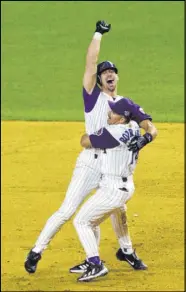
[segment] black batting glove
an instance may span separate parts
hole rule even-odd
[[[107,32],[109,32],[109,31],[111,28],[111,24],[108,24],[104,21],[98,21],[96,24],[96,28],[95,32],[99,32],[99,33],[103,34]]]
[[[128,145],[129,152],[130,151],[137,152],[143,148],[144,146],[152,141],[152,135],[149,133],[147,133],[142,136],[138,137],[133,137]]]

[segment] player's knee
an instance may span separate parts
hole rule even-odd
[[[90,224],[91,223],[81,216],[78,215],[74,218],[73,223],[73,224],[76,229],[81,226],[86,226]]]
[[[62,205],[58,210],[59,216],[60,216],[62,217],[64,221],[68,221],[73,215],[75,213],[76,209],[72,208],[64,208],[66,207]]]
[[[81,225],[81,219],[78,219],[78,216],[76,216],[73,221],[73,224],[76,229],[79,225]]]

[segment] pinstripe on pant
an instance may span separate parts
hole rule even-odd
[[[45,249],[52,238],[57,232],[64,223],[70,219],[77,209],[86,196],[94,189],[98,186],[98,182],[100,181],[100,173],[78,161],[75,169],[64,200],[61,206],[58,211],[57,211],[50,217],[46,223],[35,244],[35,248],[33,250],[36,252],[41,252]],[[95,227],[94,230],[98,245],[99,245],[100,234],[99,227]]]
[[[36,242],[33,251],[37,252],[41,252],[46,249],[50,241],[56,233],[57,233],[64,223],[70,219],[76,211],[79,206],[84,199],[92,190],[97,188],[99,184],[100,180],[100,168],[98,159],[94,159],[90,160],[89,164],[92,168],[85,163],[82,158],[84,151],[80,153],[80,157],[77,160],[76,166],[64,200],[61,206],[47,221]],[[121,248],[131,248],[132,246],[126,220],[126,209],[123,205],[120,210],[111,215],[111,221],[116,234],[118,238],[119,242]],[[100,230],[99,226],[93,227],[93,231],[97,241],[97,245],[99,245],[100,237]],[[92,152],[90,157],[88,157],[90,151],[86,151],[86,160],[92,158]]]
[[[96,193],[85,202],[76,216],[73,222],[77,232],[82,245],[86,253],[87,258],[99,256],[98,247],[96,243],[96,239],[94,234],[93,229],[101,223],[112,214],[117,220],[124,221],[121,218],[121,210],[126,202],[131,198],[134,192],[134,187],[132,179],[124,185],[128,191],[124,191],[118,190],[121,186],[119,181],[110,180],[110,178],[105,178],[102,186],[98,189]],[[116,231],[121,235],[122,233],[122,225],[120,225]]]

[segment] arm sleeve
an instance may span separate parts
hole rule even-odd
[[[96,103],[100,93],[100,89],[97,84],[96,84],[91,94],[88,94],[85,88],[83,86],[83,93],[84,105],[85,111],[86,113],[91,112],[94,107]]]
[[[112,131],[110,131],[106,128],[101,128],[98,132],[90,135],[89,136],[91,143],[94,148],[98,148],[105,149],[114,148],[120,145],[120,143],[113,135]]]
[[[133,101],[128,98],[126,98],[126,111],[129,111],[131,116],[131,119],[135,121],[139,124],[141,121],[145,120],[149,119],[148,120],[152,121],[152,117],[148,114],[144,112],[144,111],[139,105],[134,103]]]

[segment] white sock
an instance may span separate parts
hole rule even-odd
[[[41,249],[37,247],[35,247],[31,250],[36,253],[40,253],[41,255]]]

